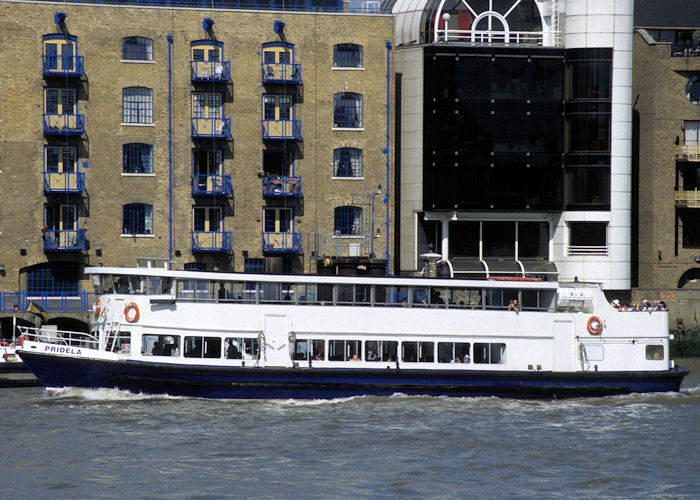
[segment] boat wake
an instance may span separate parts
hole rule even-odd
[[[139,393],[133,393],[129,391],[109,388],[95,388],[91,389],[75,387],[65,387],[61,388],[47,388],[47,392],[52,399],[79,399],[91,401],[132,401],[162,399],[184,399],[178,396],[172,396],[164,394],[155,395]]]

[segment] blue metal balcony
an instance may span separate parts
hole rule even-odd
[[[191,67],[191,82],[228,82],[231,80],[230,61],[190,61]]]
[[[193,117],[191,120],[192,134],[192,138],[212,138],[227,139],[231,137],[231,118],[199,118]]]
[[[301,83],[301,64],[297,63],[262,63],[262,80],[263,84],[273,83],[290,84],[297,84]]]
[[[302,180],[301,176],[269,176],[263,178],[263,182],[262,186],[263,192],[263,197],[302,197]]]
[[[232,239],[230,231],[194,231],[191,233],[192,237],[192,251],[201,252],[227,252],[232,250]]]
[[[262,240],[263,252],[268,253],[302,253],[302,236],[300,232],[262,232]]]
[[[85,116],[82,114],[60,114],[48,113],[43,115],[43,123],[44,135],[81,135],[85,133]]]
[[[81,77],[85,75],[84,64],[84,56],[74,55],[75,56],[52,55],[43,55],[42,58],[43,76],[50,76]]]
[[[81,251],[85,249],[85,229],[69,230],[58,230],[48,229],[43,231],[44,251]]]
[[[5,312],[13,312],[16,306],[18,312],[23,312],[28,309],[30,301],[38,305],[46,312],[70,312],[91,311],[96,297],[94,292],[78,291],[75,295],[39,296],[32,294],[30,299],[27,291],[19,291],[15,292],[0,292],[0,311]]]
[[[301,120],[262,120],[262,134],[263,140],[302,140],[301,129]]]
[[[52,193],[83,193],[85,190],[85,174],[81,172],[51,172],[45,171],[43,176],[44,192],[45,194]]]
[[[192,182],[192,195],[215,196],[230,196],[232,193],[231,175],[194,175]]]

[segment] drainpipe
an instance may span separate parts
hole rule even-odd
[[[391,41],[386,39],[386,63],[387,67],[386,74],[386,144],[383,151],[386,159],[385,165],[386,175],[386,191],[383,200],[386,210],[385,233],[386,243],[385,258],[386,262],[385,267],[385,274],[388,276],[393,276],[389,271],[389,211],[390,213],[389,200],[390,172],[389,156],[390,152],[390,83],[391,79],[390,66],[390,53],[392,46]]]
[[[173,37],[169,32],[167,36],[168,46],[168,169],[169,179],[168,190],[169,212],[169,260],[172,261],[173,257],[173,223],[172,200],[172,51]]]

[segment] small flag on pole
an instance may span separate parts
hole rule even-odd
[[[42,307],[38,305],[33,302],[30,302],[29,306],[26,312],[32,314],[41,319],[42,323],[47,321],[48,319],[47,313],[43,309]]]

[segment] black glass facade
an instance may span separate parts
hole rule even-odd
[[[564,51],[556,49],[539,49],[439,47],[426,47],[425,53],[424,154],[424,201],[426,210],[457,209],[501,210],[561,210],[563,203],[563,173],[564,123],[562,118],[564,94]]]
[[[424,210],[541,210],[549,211],[610,209],[610,134],[612,49],[561,49],[434,46],[425,48],[424,139]]]

